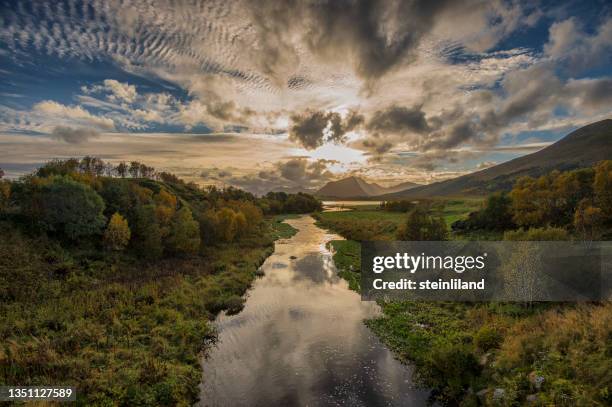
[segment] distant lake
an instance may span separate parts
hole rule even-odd
[[[369,201],[357,201],[343,200],[345,201],[339,200],[341,201],[322,201],[324,207],[353,206],[360,206],[373,205],[378,206],[380,205],[382,201],[375,201],[377,200]]]

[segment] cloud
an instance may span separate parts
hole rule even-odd
[[[299,114],[295,114],[291,116],[292,125],[289,131],[289,139],[300,144],[305,148],[310,150],[318,147],[327,142],[340,143],[345,140],[345,134],[359,127],[364,121],[363,116],[353,111],[349,112],[344,120],[340,114],[336,112],[327,112],[310,110]]]
[[[328,169],[330,162],[327,160],[316,160],[312,161],[302,157],[296,157],[287,160],[274,163],[271,167],[258,172],[230,178],[226,180],[229,184],[246,189],[246,190],[256,194],[261,195],[271,191],[283,191],[294,192],[314,189],[333,178],[333,174]]]
[[[71,144],[80,144],[86,142],[91,139],[97,138],[101,135],[99,132],[93,129],[83,128],[74,128],[63,126],[57,126],[52,130],[51,134],[51,138]]]
[[[417,106],[409,108],[395,105],[392,105],[386,109],[377,111],[369,120],[367,125],[367,129],[372,132],[377,132],[385,134],[405,134],[410,133],[423,134],[427,132],[429,128],[425,115],[420,106]]]
[[[560,67],[564,67],[574,74],[586,69],[611,63],[612,59],[611,55],[612,49],[612,18],[608,18],[598,27],[596,32],[591,35],[586,33],[582,25],[577,19],[573,17],[563,21],[553,23],[549,30],[549,40],[544,47],[544,51],[547,56],[557,61]]]
[[[42,114],[52,120],[62,119],[83,125],[90,125],[105,130],[110,130],[114,129],[114,122],[110,119],[93,115],[80,106],[66,106],[57,102],[49,100],[47,100],[35,104],[32,109],[36,113]]]
[[[138,94],[135,86],[112,79],[105,79],[101,85],[96,85],[89,87],[82,87],[82,90],[86,93],[106,93],[108,99],[112,102],[120,102],[133,103],[135,100]]]

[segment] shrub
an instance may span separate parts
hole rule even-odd
[[[424,209],[416,208],[409,213],[405,223],[399,228],[396,236],[398,240],[415,241],[428,241],[446,240],[448,233],[446,224],[443,218],[432,218]]]
[[[105,205],[101,197],[91,188],[66,177],[54,177],[40,188],[40,199],[41,209],[39,223],[47,230],[62,233],[70,239],[75,240],[81,237],[99,233],[106,223],[103,213]]]
[[[562,228],[548,227],[542,228],[531,228],[527,230],[521,229],[513,231],[508,231],[504,233],[503,240],[514,241],[559,241],[568,240],[569,236],[566,230]]]
[[[498,331],[495,327],[484,326],[476,332],[474,338],[474,342],[476,346],[480,349],[485,352],[492,349],[499,347],[503,339],[502,335]]]

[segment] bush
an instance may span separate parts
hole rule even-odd
[[[409,213],[405,223],[399,228],[396,236],[398,240],[413,241],[431,241],[446,240],[448,232],[444,218],[432,218],[424,209],[416,208]]]
[[[103,213],[105,205],[101,197],[91,188],[66,177],[55,177],[40,187],[39,202],[41,206],[38,220],[44,229],[61,233],[70,239],[75,240],[81,237],[99,233],[106,223]]]
[[[484,326],[478,330],[474,336],[474,342],[476,346],[480,349],[485,352],[495,348],[499,347],[504,337],[499,333],[497,329],[493,327]]]
[[[508,231],[504,233],[503,240],[514,241],[559,241],[568,240],[569,238],[568,232],[564,228],[547,227],[543,228],[531,228],[527,230],[521,229],[513,231]]]

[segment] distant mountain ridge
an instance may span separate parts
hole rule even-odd
[[[369,183],[358,177],[353,176],[336,181],[329,182],[316,192],[317,196],[332,198],[340,198],[344,199],[355,198],[366,198],[403,191],[419,185],[411,182],[406,182],[390,187],[384,187],[374,183]]]
[[[522,176],[539,176],[556,169],[561,171],[592,166],[602,160],[612,159],[612,119],[606,119],[577,129],[558,141],[541,150],[480,171],[447,180],[384,195],[383,199],[402,198],[418,198],[442,196],[455,196],[467,194],[487,194],[494,191],[511,189],[515,180]]]

